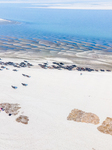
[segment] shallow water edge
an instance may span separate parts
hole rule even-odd
[[[95,69],[100,69],[98,68],[107,69],[112,69],[112,46],[111,42],[109,43],[103,44],[99,41],[88,41],[72,40],[56,39],[53,41],[51,41],[33,38],[31,39],[25,39],[13,37],[9,37],[7,36],[5,37],[0,37],[0,57],[11,58],[15,58],[31,60],[38,61],[61,61],[67,64],[73,63],[79,66],[84,67],[92,67]]]

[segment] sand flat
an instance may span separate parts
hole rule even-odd
[[[107,150],[105,149],[112,150],[112,136],[99,132],[97,129],[107,117],[112,117],[112,72],[83,72],[81,76],[79,71],[77,71],[38,69],[34,67],[30,68],[19,68],[17,72],[12,71],[13,67],[9,65],[9,70],[4,69],[0,73],[0,103],[16,103],[20,104],[21,108],[18,117],[22,114],[25,116],[28,116],[29,120],[28,124],[21,124],[16,121],[17,116],[9,116],[4,112],[0,112],[1,121],[0,126],[1,132],[0,139],[0,150],[10,150],[14,149],[19,150],[31,150],[29,149],[38,150],[36,149],[43,150],[75,150],[94,150]],[[81,123],[67,120],[67,117],[72,109],[79,109],[88,112],[96,114],[100,120],[100,124],[96,125],[85,123]],[[3,58],[4,61],[15,61],[19,62],[23,59],[15,59]],[[24,73],[31,76],[31,78],[27,78],[21,75]],[[15,89],[11,88],[11,85],[15,85],[19,88]],[[26,87],[22,86],[21,83],[26,83],[29,85]],[[37,64],[37,62],[33,60],[31,63]]]

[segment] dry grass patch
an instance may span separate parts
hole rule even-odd
[[[112,135],[112,118],[107,117],[105,120],[106,121],[103,121],[102,125],[97,128],[99,131],[103,133]]]
[[[88,113],[81,110],[75,109],[74,110],[73,109],[67,118],[69,120],[73,120],[77,122],[82,122],[95,124],[95,125],[99,123],[99,121],[100,121],[98,116],[92,113]]]
[[[5,112],[9,114],[16,115],[20,112],[18,110],[22,107],[19,107],[19,104],[15,104],[5,103],[1,103],[0,106],[0,108],[3,108]]]
[[[23,123],[24,124],[28,124],[29,119],[28,118],[27,116],[20,115],[17,119],[16,117],[16,121],[19,122]]]

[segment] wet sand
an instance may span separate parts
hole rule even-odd
[[[49,60],[55,60],[55,58],[61,59],[64,61],[65,59],[72,63],[74,63],[77,65],[84,67],[92,67],[95,69],[101,69],[99,68],[106,69],[112,69],[112,45],[109,43],[105,44],[107,45],[102,45],[97,42],[97,41],[93,43],[91,42],[85,42],[81,41],[79,44],[79,41],[72,41],[62,40],[64,41],[59,40],[51,41],[36,39],[29,40],[27,39],[21,39],[9,37],[1,37],[0,40],[0,57],[15,58],[20,58],[30,60],[42,60],[40,59]]]

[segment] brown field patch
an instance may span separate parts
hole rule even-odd
[[[20,115],[17,119],[16,117],[16,121],[19,122],[23,123],[24,124],[28,124],[29,118],[26,116]]]
[[[97,128],[99,131],[103,133],[112,135],[112,118],[107,117],[105,120],[106,121],[103,121],[102,125]]]
[[[9,114],[16,115],[20,112],[18,110],[22,107],[19,107],[19,104],[15,104],[5,103],[1,103],[0,106],[0,108],[3,108],[5,112]]]
[[[95,124],[95,125],[99,123],[99,117],[96,115],[92,113],[88,113],[81,110],[75,109],[73,109],[67,118],[69,120],[73,120],[77,122],[82,122]]]

